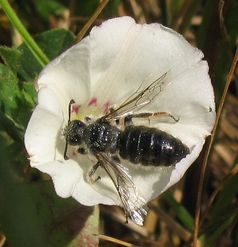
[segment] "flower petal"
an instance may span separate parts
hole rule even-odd
[[[89,47],[88,38],[86,38],[78,44],[69,49],[51,62],[40,74],[37,83],[38,90],[39,89],[46,87],[51,89],[59,100],[61,108],[63,112],[66,119],[68,115],[68,105],[71,99],[73,99],[79,104],[84,103],[89,97],[89,88],[90,78],[89,63],[90,65],[89,56]]]
[[[167,86],[167,88],[148,106],[147,110],[150,112],[157,112],[155,111],[168,112],[180,120],[177,123],[168,121],[168,118],[161,122],[159,120],[153,125],[165,131],[182,140],[186,144],[191,146],[195,145],[198,139],[202,139],[209,135],[213,127],[215,119],[215,111],[214,94],[208,74],[208,67],[206,61],[200,61],[184,73],[171,80],[171,84]],[[195,139],[191,143],[189,136]]]
[[[38,104],[41,108],[53,113],[53,114],[58,116],[61,118],[63,118],[62,109],[59,103],[58,99],[54,93],[50,88],[46,87],[42,87],[38,92]]]
[[[124,98],[129,92],[132,93],[144,82],[148,83],[164,74],[168,72],[175,76],[184,72],[203,58],[202,52],[196,48],[192,47],[181,35],[159,24],[143,25],[136,24],[132,18],[127,17],[113,19],[103,23],[100,27],[96,27],[91,31],[90,36],[91,58],[91,85],[92,97],[99,94],[104,100],[111,100],[115,103]]]
[[[38,165],[52,161],[55,159],[56,150],[56,146],[59,132],[62,126],[62,118],[45,109],[38,105],[35,109],[28,124],[28,126],[25,135],[25,145],[28,153],[30,157],[30,162],[32,166],[38,166]]]
[[[91,164],[88,159],[88,161],[81,161],[85,166],[79,166],[77,162],[73,160],[68,160],[63,162],[61,161],[55,161],[44,164],[38,167],[39,170],[48,174],[52,177],[54,184],[55,189],[57,194],[62,197],[66,198],[72,196],[81,203],[85,205],[90,206],[97,204],[101,202],[110,205],[115,204],[115,202],[107,196],[104,196],[100,193],[95,190],[92,185],[85,181],[85,176],[87,168],[91,168]],[[84,167],[84,169],[81,168]]]

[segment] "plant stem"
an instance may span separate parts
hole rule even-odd
[[[41,65],[43,68],[48,62],[49,64],[49,60],[47,57],[28,32],[18,17],[13,9],[10,5],[7,0],[0,0],[0,4],[5,13],[8,17],[13,26],[16,28],[24,40],[26,44],[31,51],[32,53]]]
[[[87,22],[78,34],[76,39],[78,43],[80,40],[81,42],[81,40],[85,35],[91,26],[94,22],[105,7],[108,4],[109,0],[102,0],[98,7],[97,8],[94,13]]]

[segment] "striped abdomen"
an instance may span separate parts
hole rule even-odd
[[[188,147],[181,142],[180,140],[165,132],[159,130],[155,128],[151,128],[142,126],[128,126],[125,130],[121,132],[119,143],[119,153],[122,158],[130,161],[135,164],[140,163],[143,165],[147,165],[160,166],[160,165],[167,166],[172,165],[178,162],[183,158],[190,152]]]

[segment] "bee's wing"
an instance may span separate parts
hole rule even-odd
[[[128,169],[121,164],[120,162],[113,159],[106,153],[100,153],[95,155],[99,161],[101,166],[106,172],[111,179],[117,191],[123,205],[126,217],[126,219],[129,215],[133,222],[139,225],[143,225],[144,217],[147,213],[144,207],[145,203],[144,199],[139,196],[136,188],[128,172]]]
[[[118,119],[127,115],[142,108],[152,102],[155,97],[159,94],[166,85],[165,78],[167,74],[167,72],[166,72],[147,86],[143,88],[143,82],[140,86],[136,91],[135,93],[134,93],[125,100],[120,106],[115,109],[111,109],[111,111],[103,117],[109,121]]]

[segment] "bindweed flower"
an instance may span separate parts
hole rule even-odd
[[[101,26],[93,28],[89,35],[76,45],[66,51],[48,65],[41,73],[37,81],[38,103],[29,122],[25,136],[25,143],[30,159],[31,166],[36,168],[52,177],[56,192],[61,197],[73,197],[82,204],[89,206],[99,204],[117,205],[124,206],[128,203],[129,210],[125,209],[137,224],[143,224],[142,214],[146,213],[142,207],[147,202],[159,195],[181,179],[185,172],[198,156],[204,143],[206,136],[210,135],[215,119],[215,112],[214,95],[209,76],[207,62],[203,60],[203,53],[189,44],[181,35],[170,29],[158,24],[136,24],[131,17],[122,17],[106,21]],[[110,178],[108,172],[101,166],[92,173],[92,168],[98,161],[93,152],[82,150],[81,146],[67,145],[67,160],[64,156],[66,142],[65,138],[70,131],[66,127],[70,120],[80,120],[86,125],[107,114],[112,108],[117,109],[123,102],[136,96],[147,86],[156,80],[160,83],[149,90],[153,97],[148,93],[146,105],[134,104],[130,113],[161,113],[159,117],[150,118],[138,118],[132,119],[133,125],[141,125],[156,128],[165,132],[180,140],[189,150],[188,154],[176,163],[168,166],[164,165],[146,166],[139,164],[134,164],[122,159],[112,161],[117,164],[120,171],[127,179],[125,188],[129,191],[123,198],[129,200],[123,203],[119,194],[128,192],[120,190],[115,183],[120,182],[118,178]],[[116,120],[114,126],[120,127]]]

